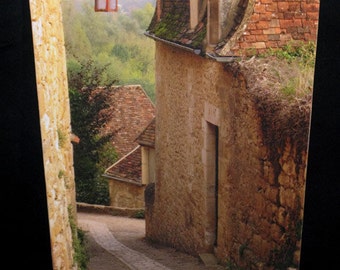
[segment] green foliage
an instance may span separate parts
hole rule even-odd
[[[64,132],[60,129],[58,127],[57,131],[58,137],[58,144],[60,148],[63,148],[65,145],[67,141],[67,137],[65,133],[66,132]]]
[[[84,231],[77,227],[75,221],[74,214],[71,207],[69,207],[68,209],[70,228],[71,226],[72,240],[72,244],[74,252],[74,261],[77,265],[77,269],[82,270],[86,270],[87,268],[87,264],[89,260],[89,255],[86,249],[85,242],[85,235]]]
[[[106,142],[101,145],[101,147],[98,152],[99,152],[99,159],[100,161],[99,166],[106,169],[109,165],[112,165],[112,161],[115,160],[117,160],[118,156],[116,152],[115,151],[114,147],[110,142]]]
[[[112,55],[116,56],[119,60],[123,62],[127,62],[131,54],[131,51],[125,46],[121,44],[115,44],[112,49]]]
[[[77,228],[77,239],[74,243],[74,249],[75,253],[74,256],[75,258],[73,259],[77,262],[78,268],[80,270],[86,270],[88,269],[87,266],[89,260],[89,256],[85,246],[85,235],[84,231],[79,228]]]
[[[143,33],[153,14],[154,10],[153,6],[149,3],[142,8],[136,9],[129,13],[113,13],[93,12],[93,0],[84,0],[81,6],[76,6],[74,1],[62,1],[66,54],[67,52],[67,68],[71,113],[71,122],[72,130],[80,139],[80,144],[74,144],[74,164],[76,188],[76,201],[104,205],[109,205],[109,194],[107,180],[102,177],[103,171],[117,159],[117,155],[110,141],[110,136],[100,136],[100,129],[107,119],[98,115],[101,110],[107,107],[106,91],[94,91],[100,86],[109,86],[117,84],[138,84],[142,86],[151,99],[155,100],[154,93],[155,78],[154,73],[154,41],[146,37]]]
[[[97,80],[93,82],[84,81],[92,85],[101,86],[108,85],[111,83],[124,85],[129,84],[140,84],[153,101],[155,101],[155,91],[154,58],[155,46],[154,41],[146,37],[144,33],[153,15],[154,9],[152,3],[146,3],[144,7],[135,9],[128,13],[119,12],[115,13],[94,12],[93,7],[93,1],[88,0],[84,0],[82,8],[73,6],[72,1],[63,2],[63,20],[65,36],[65,44],[69,69],[71,69],[69,76],[72,80],[74,72],[84,73],[83,67],[86,66],[86,61],[92,61],[92,69],[101,70],[100,76],[91,76]]]
[[[59,170],[58,174],[58,178],[61,179],[65,176],[65,171],[61,170]]]
[[[132,12],[132,17],[135,21],[139,23],[141,29],[147,29],[147,28],[149,25],[154,12],[154,8],[151,3],[146,3],[146,4],[143,9],[137,9],[133,11]]]
[[[303,42],[295,43],[290,42],[284,46],[280,49],[271,49],[263,56],[275,56],[281,60],[285,60],[290,63],[294,61],[298,61],[299,62],[303,65],[307,65],[313,67],[314,67],[315,61],[316,45],[314,42],[302,43]]]
[[[109,86],[119,81],[114,76],[106,76],[108,68],[113,64],[99,61],[92,58],[82,59],[78,60],[74,58],[67,62],[67,67],[69,88],[73,91],[79,90],[85,87],[90,89],[99,86]],[[86,93],[87,97],[90,93]]]
[[[192,46],[193,48],[197,48],[201,46],[203,42],[203,41],[206,37],[207,33],[206,28],[203,28],[198,34],[196,38],[193,41]]]
[[[284,96],[289,97],[293,97],[295,95],[296,91],[296,79],[292,80],[291,80],[287,82],[287,84],[282,87],[282,92]]]
[[[72,36],[72,38],[68,38],[69,42],[67,43],[66,44],[66,49],[67,55],[71,55],[70,54],[74,57],[78,58],[85,57],[91,57],[92,53],[92,48],[91,43],[84,29],[83,29],[81,21],[79,19],[72,23],[72,27],[65,33]]]
[[[116,154],[113,146],[109,144],[110,136],[100,136],[100,128],[108,119],[99,115],[100,111],[108,106],[107,99],[107,92],[103,91],[95,91],[98,80],[104,82],[103,76],[108,66],[106,65],[99,67],[95,65],[93,60],[89,59],[80,64],[73,60],[68,70],[70,94],[71,114],[71,124],[73,131],[81,140],[79,144],[74,145],[74,164],[76,188],[76,200],[80,202],[107,205],[109,204],[109,193],[107,180],[101,177],[105,167],[112,163],[116,160]]]
[[[144,219],[145,217],[145,211],[144,210],[140,210],[136,212],[133,217],[139,219]]]
[[[171,40],[175,38],[180,32],[179,32],[181,28],[174,22],[178,21],[181,15],[180,14],[176,14],[174,15],[170,13],[168,13],[156,26],[154,30],[156,36],[166,39]]]
[[[281,61],[280,66],[272,66],[271,69],[277,78],[277,82],[280,83],[281,87],[280,91],[283,97],[289,100],[306,96],[312,92],[314,77],[314,68],[315,62],[316,44],[313,42],[304,43],[302,42],[291,42],[279,49],[271,49],[265,54],[259,56],[263,58],[270,57],[274,57]]]

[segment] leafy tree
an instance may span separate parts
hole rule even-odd
[[[155,101],[154,52],[154,41],[145,36],[144,32],[152,18],[154,7],[149,1],[138,2],[138,6],[145,5],[141,8],[135,8],[131,12],[127,13],[120,12],[116,13],[97,13],[93,11],[93,1],[85,0],[80,8],[70,4],[63,4],[63,14],[65,34],[65,42],[68,62],[73,61],[80,63],[90,58],[100,67],[107,65],[105,73],[100,75],[101,79],[98,82],[98,86],[111,77],[119,78],[119,84],[140,84],[152,100]],[[69,63],[70,67],[75,63]]]
[[[139,22],[140,28],[143,30],[147,29],[150,23],[150,21],[153,15],[154,11],[154,6],[149,2],[148,1],[142,9],[136,9],[132,11],[132,18]]]
[[[87,36],[91,43],[92,48],[94,55],[99,53],[103,51],[108,44],[114,43],[114,40],[116,40],[119,34],[120,29],[118,27],[116,19],[110,13],[108,14],[102,12],[98,13],[93,11],[93,3],[90,4],[85,2],[81,13],[79,13],[81,23],[84,30]]]
[[[71,62],[73,65],[68,67],[69,86],[70,90],[71,118],[72,131],[80,137],[80,143],[74,146],[74,163],[76,187],[76,200],[80,202],[107,205],[109,204],[109,194],[107,181],[101,177],[103,170],[111,164],[117,157],[116,153],[110,141],[111,136],[100,136],[100,127],[108,120],[99,115],[100,111],[108,106],[107,101],[107,92],[101,91],[96,91],[97,82],[100,81],[100,75],[105,72],[106,66],[98,68],[91,59],[83,63]]]
[[[88,37],[82,24],[81,19],[80,13],[76,11],[75,7],[72,1],[62,1],[63,15],[63,20],[65,40],[65,44],[67,56],[68,59],[72,59],[73,57],[78,58],[86,58],[91,57],[92,53],[92,46]]]
[[[117,57],[123,62],[127,62],[130,56],[130,52],[128,48],[125,46],[121,44],[115,44],[112,49],[112,55],[116,56]]]

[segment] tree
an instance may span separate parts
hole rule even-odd
[[[149,2],[147,2],[144,7],[140,9],[136,9],[132,11],[132,18],[139,23],[140,28],[143,30],[147,29],[150,23],[152,17],[154,13],[154,6]]]
[[[153,15],[154,7],[150,1],[147,0],[133,4],[130,2],[131,8],[133,5],[137,6],[128,13],[119,12],[115,13],[94,12],[93,7],[93,3],[89,1],[83,1],[81,7],[70,4],[63,3],[63,15],[65,34],[65,42],[67,54],[68,65],[73,66],[78,65],[84,62],[88,59],[92,59],[98,67],[106,66],[105,73],[101,74],[98,82],[98,86],[104,83],[111,78],[119,78],[119,84],[140,84],[149,96],[151,100],[155,101],[154,51],[155,52],[154,41],[146,37],[144,33]]]
[[[108,120],[104,117],[101,117],[99,112],[108,106],[106,100],[107,96],[107,92],[103,91],[98,91],[96,87],[102,73],[105,73],[106,66],[99,68],[95,65],[93,59],[80,63],[71,62],[73,65],[68,67],[71,111],[71,125],[74,133],[80,137],[80,143],[74,146],[74,164],[76,188],[76,201],[85,203],[108,205],[109,203],[108,181],[101,177],[103,170],[116,160],[117,156],[113,146],[110,141],[112,135],[100,136],[100,127]]]

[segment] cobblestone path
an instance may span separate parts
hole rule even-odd
[[[172,270],[166,267],[151,259],[147,257],[143,254],[137,251],[135,251],[127,247],[118,241],[116,239],[111,233],[108,228],[107,225],[100,222],[92,221],[87,221],[91,235],[93,236],[96,242],[113,255],[120,260],[132,270],[146,270],[144,269],[153,270]]]

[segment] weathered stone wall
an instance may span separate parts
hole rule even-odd
[[[306,153],[287,142],[286,149],[276,149],[280,154],[279,173],[268,158],[269,149],[264,145],[260,118],[255,105],[246,88],[246,84],[242,76],[228,71],[223,64],[197,56],[171,46],[156,41],[156,64],[157,114],[156,137],[156,180],[155,189],[147,188],[146,197],[146,237],[164,243],[193,254],[214,251],[219,259],[252,269],[280,260],[291,260],[295,251],[295,262],[299,261],[299,236],[303,212],[303,208]],[[215,180],[215,155],[218,155],[218,194],[214,191],[216,187]],[[218,150],[214,150],[213,144],[215,127],[218,127]],[[218,205],[216,206],[214,199],[218,195]],[[218,218],[213,214],[218,208]],[[299,156],[300,167],[296,165]],[[214,241],[217,235],[217,245]]]
[[[71,210],[74,219],[76,211],[75,196],[75,189],[73,167],[73,152],[70,137],[71,133],[70,120],[70,114],[67,79],[65,50],[64,45],[64,37],[62,21],[60,1],[58,0],[44,1],[38,0],[31,0],[30,3],[33,37],[38,95],[44,163],[47,195],[53,265],[53,269],[77,269],[77,266],[73,264],[73,259],[72,236],[70,224],[70,215],[69,210]]]
[[[110,201],[110,206],[114,207],[127,208],[144,208],[144,189],[145,185],[130,183],[122,181],[115,180],[109,179]]]

